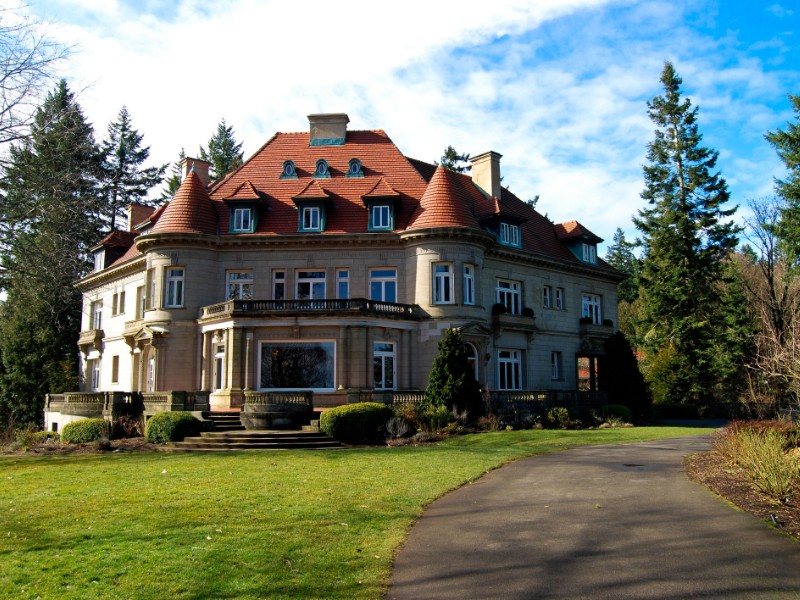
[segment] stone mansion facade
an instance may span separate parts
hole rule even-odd
[[[77,284],[83,295],[83,323],[79,343],[84,393],[182,392],[202,394],[213,410],[241,408],[249,392],[312,391],[316,407],[347,403],[354,390],[388,392],[424,389],[444,329],[457,328],[469,345],[476,377],[487,390],[597,390],[605,339],[616,330],[617,285],[622,276],[597,256],[598,237],[576,221],[556,225],[501,186],[499,153],[488,152],[472,158],[471,176],[405,157],[383,131],[348,131],[346,114],[309,115],[309,133],[277,133],[237,170],[209,184],[207,162],[186,158],[181,186],[170,201],[156,210],[136,205],[130,207],[127,231],[114,231],[95,247],[95,269]],[[63,404],[47,406],[48,429],[79,418]]]

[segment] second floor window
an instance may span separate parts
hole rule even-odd
[[[325,271],[298,271],[296,285],[296,299],[300,300],[305,299],[325,299],[325,282],[326,276]]]
[[[565,293],[564,288],[555,288],[555,308],[558,310],[565,310]]]
[[[346,299],[350,298],[349,270],[345,269],[338,269],[337,272],[337,298],[342,299]]]
[[[139,286],[136,290],[136,308],[135,319],[142,319],[147,308],[147,300],[145,290],[145,286]]]
[[[373,300],[387,302],[397,302],[397,271],[394,269],[374,269],[370,271],[370,299]]]
[[[165,307],[182,307],[184,304],[184,277],[185,273],[183,268],[174,268],[170,267],[166,269],[165,302]]]
[[[582,295],[582,317],[590,319],[592,324],[598,325],[602,325],[602,301],[600,296],[593,294],[585,294]]]
[[[243,300],[252,299],[253,281],[253,275],[252,271],[228,271],[226,277],[226,299],[231,300]]]
[[[507,313],[516,315],[521,313],[522,304],[521,293],[521,286],[520,282],[507,280],[498,279],[497,284],[497,303],[504,305]]]
[[[96,330],[102,329],[102,312],[103,304],[102,300],[98,300],[91,303],[90,308],[90,328]]]
[[[286,288],[285,287],[286,280],[285,271],[281,270],[277,270],[273,272],[273,300],[284,300],[286,296],[285,295]]]
[[[543,287],[543,298],[542,300],[543,308],[551,308],[552,304],[552,287],[548,285]]]
[[[452,269],[450,264],[443,263],[433,264],[433,304],[451,304],[453,301],[452,286]]]
[[[474,265],[468,264],[463,265],[463,301],[465,305],[475,305],[475,269]]]

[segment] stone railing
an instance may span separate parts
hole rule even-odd
[[[210,410],[209,397],[209,392],[205,391],[166,391],[162,392],[143,392],[140,394],[143,402],[145,414],[152,414],[156,412],[167,411],[188,411],[193,412]]]
[[[554,407],[566,407],[582,418],[588,418],[593,410],[601,415],[607,401],[607,395],[603,392],[585,392],[562,390],[522,390],[520,391],[492,391],[485,394],[485,401],[495,415],[507,424],[522,425]]]
[[[279,315],[289,313],[317,312],[352,313],[366,313],[383,316],[410,319],[422,319],[425,315],[418,305],[411,305],[398,303],[375,301],[361,298],[351,299],[316,299],[294,300],[233,300],[202,307],[201,319],[238,316],[250,316]]]
[[[309,391],[258,391],[246,390],[244,393],[244,405],[304,405],[313,406],[313,392]]]
[[[45,411],[56,412],[63,414],[91,418],[107,417],[114,418],[123,414],[134,414],[141,408],[139,394],[135,392],[67,392],[60,394],[47,394],[45,401]]]
[[[348,390],[348,403],[365,402],[377,402],[394,405],[411,404],[421,404],[424,399],[424,391],[418,390],[388,390],[368,389]]]

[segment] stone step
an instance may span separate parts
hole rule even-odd
[[[342,444],[323,434],[313,432],[291,431],[212,431],[202,432],[200,436],[188,438],[181,442],[174,442],[163,448],[168,451],[211,451],[234,450],[270,450],[293,449],[329,449],[344,448]]]
[[[271,450],[318,449],[332,450],[345,448],[341,444],[334,442],[319,441],[317,442],[295,442],[289,444],[277,441],[273,442],[209,443],[191,442],[183,441],[185,442],[175,442],[164,447],[163,450],[168,451],[225,451],[248,450]]]

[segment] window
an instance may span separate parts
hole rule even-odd
[[[330,178],[331,176],[328,163],[325,159],[319,159],[316,163],[314,177],[317,178]]]
[[[98,300],[91,303],[90,308],[90,328],[94,330],[98,330],[102,329],[102,314],[103,300]]]
[[[562,356],[561,352],[557,351],[551,351],[551,380],[558,380],[562,379]]]
[[[370,271],[370,299],[373,300],[387,302],[397,302],[397,273],[396,269],[374,269]]]
[[[466,343],[468,350],[469,350],[468,363],[473,373],[474,379],[478,382],[479,370],[478,353],[476,348],[470,343]]]
[[[342,299],[346,299],[350,298],[349,270],[345,269],[338,269],[337,272],[337,298]]]
[[[112,299],[112,316],[116,316],[124,313],[125,309],[124,307],[125,303],[125,291],[121,291],[113,294]]]
[[[375,204],[370,207],[370,215],[369,230],[391,230],[393,226],[392,219],[392,207],[387,204]]]
[[[591,323],[597,325],[602,325],[602,310],[601,306],[602,302],[600,296],[592,294],[582,294],[582,316],[585,318],[591,319]]]
[[[273,271],[273,300],[285,300],[285,271],[281,270]]]
[[[148,358],[146,364],[146,371],[145,392],[154,392],[156,387],[156,369],[155,356],[151,353]]]
[[[218,345],[215,347],[214,362],[214,370],[213,374],[214,382],[213,386],[215,391],[223,390],[225,383],[225,345]]]
[[[543,308],[551,308],[552,304],[551,305],[552,291],[552,286],[547,285],[543,287]]]
[[[320,231],[321,229],[320,208],[316,206],[311,207],[307,206],[301,208],[301,222],[300,227],[301,231]]]
[[[326,275],[325,271],[297,271],[296,288],[296,299],[300,300],[307,299],[319,299],[321,300],[326,298],[325,287],[325,283]]]
[[[555,308],[558,310],[565,310],[565,292],[564,288],[555,288]]]
[[[146,308],[150,309],[155,308],[156,297],[156,283],[155,270],[151,268],[147,270],[146,277],[147,292],[146,301]]]
[[[171,308],[182,307],[184,303],[184,268],[178,268],[168,267],[166,270],[166,278],[165,307]]]
[[[228,271],[226,277],[226,299],[231,300],[245,300],[252,299],[253,281],[253,275],[252,271]]]
[[[136,290],[136,308],[135,319],[141,319],[144,317],[144,313],[147,307],[146,301],[145,286],[139,286]]]
[[[297,179],[296,167],[294,161],[288,160],[283,163],[280,179]]]
[[[112,384],[117,384],[119,380],[119,356],[117,355],[112,356],[111,381]]]
[[[87,367],[90,391],[98,391],[100,388],[100,359],[89,359],[87,362]]]
[[[517,350],[500,350],[498,356],[498,388],[501,390],[522,390],[521,358],[521,351]]]
[[[497,303],[504,305],[508,314],[517,315],[521,313],[521,283],[514,281],[504,280],[498,279],[497,284]]]
[[[465,305],[475,305],[475,269],[474,265],[468,264],[464,264],[463,269],[463,301]]]
[[[356,158],[351,158],[348,164],[348,171],[345,177],[365,177],[362,169],[361,161]]]
[[[500,242],[503,244],[516,247],[520,247],[520,230],[518,225],[507,223],[500,223]]]
[[[105,253],[104,248],[95,252],[94,257],[94,271],[99,271],[104,268],[105,258]]]
[[[395,344],[388,342],[375,342],[373,345],[373,363],[374,389],[390,390],[395,389]]]
[[[438,263],[433,265],[433,304],[449,304],[453,302],[452,285],[452,272],[451,265],[443,263]]]
[[[335,389],[335,341],[310,341],[300,342],[290,341],[280,342],[276,341],[262,342],[260,346],[260,389],[273,389],[331,391]]]
[[[252,213],[251,208],[235,208],[232,212],[233,214],[232,225],[231,232],[252,232]]]
[[[593,264],[597,264],[596,245],[583,242],[582,245],[582,251],[583,261],[587,263]]]

